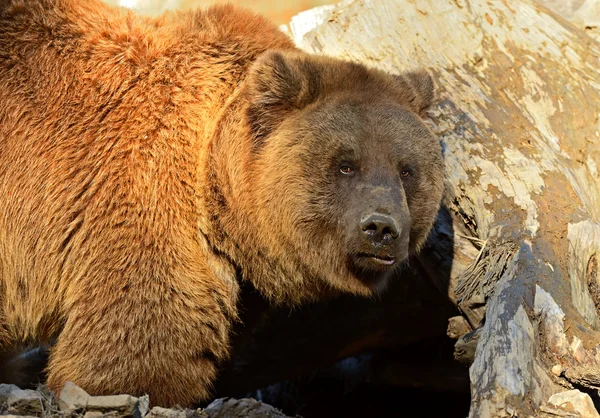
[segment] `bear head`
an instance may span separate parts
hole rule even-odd
[[[244,165],[250,180],[247,185],[253,204],[251,211],[256,214],[252,221],[257,239],[272,257],[300,272],[305,281],[310,277],[323,281],[326,287],[367,296],[384,288],[389,279],[410,255],[422,246],[438,212],[443,190],[443,162],[440,142],[425,125],[420,117],[433,100],[433,81],[425,71],[392,75],[355,63],[290,51],[271,51],[262,55],[253,65],[247,83],[248,105],[245,113],[253,150]]]

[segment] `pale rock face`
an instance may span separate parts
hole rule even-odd
[[[569,20],[591,37],[597,41],[600,40],[600,0],[537,0],[537,2],[547,7],[564,18]]]
[[[573,412],[578,413],[581,418],[599,418],[600,416],[595,408],[591,397],[587,394],[575,389],[555,394],[550,397],[549,403],[554,406],[569,412]]]
[[[574,14],[582,5],[587,0],[536,0],[541,4],[542,4],[555,12],[559,14],[566,19],[571,19]]]

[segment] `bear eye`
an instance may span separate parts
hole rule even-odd
[[[407,169],[402,169],[400,173],[401,177],[403,178],[407,178],[411,176],[412,174],[411,170]]]
[[[342,165],[339,170],[340,170],[341,173],[345,175],[353,175],[354,173],[354,169],[348,165]]]

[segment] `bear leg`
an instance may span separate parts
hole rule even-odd
[[[111,290],[104,288],[101,294],[89,287],[76,292],[77,297],[73,298],[65,325],[51,351],[48,373],[48,386],[57,394],[67,381],[72,381],[92,395],[103,395],[124,393],[140,396],[148,393],[152,405],[167,406],[187,406],[207,398],[217,372],[218,363],[227,357],[229,350],[229,330],[236,315],[234,288],[213,278],[200,280],[191,276],[175,283],[162,280],[149,281],[137,288],[130,285]],[[94,281],[97,291],[99,281]]]

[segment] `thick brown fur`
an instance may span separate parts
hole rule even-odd
[[[394,107],[422,135],[416,115],[429,105],[433,88],[428,75],[415,73],[394,77],[359,65],[300,53],[283,33],[260,16],[228,6],[216,6],[203,11],[167,14],[157,18],[141,17],[95,0],[0,0],[0,344],[0,351],[27,343],[54,341],[48,368],[48,385],[58,391],[70,379],[92,394],[148,393],[155,405],[186,405],[207,398],[220,361],[228,357],[230,324],[237,319],[238,273],[276,303],[297,303],[335,290],[367,295],[377,290],[360,281],[346,266],[335,227],[326,234],[311,226],[311,217],[336,216],[322,203],[314,203],[321,173],[312,182],[303,163],[303,144],[291,147],[289,138],[309,129],[302,111],[319,103],[355,102],[372,119]],[[433,166],[418,185],[418,193],[428,196],[407,201],[411,216],[410,249],[415,252],[427,236],[439,204],[442,187],[440,146],[427,136],[423,164]],[[329,126],[318,117],[310,122],[318,126]]]

